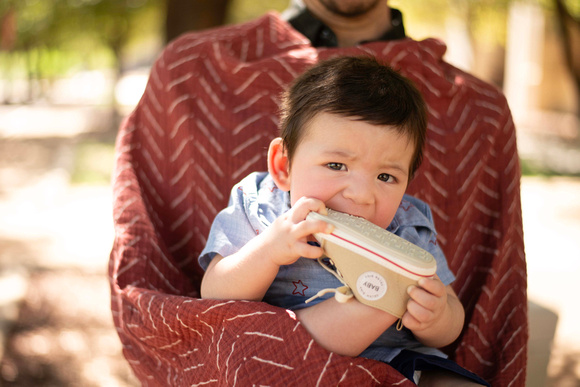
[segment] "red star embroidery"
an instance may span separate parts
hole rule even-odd
[[[297,280],[299,281],[293,281],[293,283],[295,287],[294,291],[291,293],[294,295],[299,295],[304,296],[306,295],[304,293],[307,288],[308,290],[308,286],[304,285],[301,280]]]
[[[410,202],[403,200],[400,205],[401,208],[406,212],[413,206]]]

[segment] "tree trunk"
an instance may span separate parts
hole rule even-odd
[[[187,31],[200,30],[223,25],[226,15],[228,0],[167,0],[165,37],[166,43]]]
[[[574,17],[568,10],[562,0],[555,0],[556,5],[558,21],[561,28],[562,36],[566,59],[566,63],[575,81],[577,93],[580,96],[580,52],[578,48],[580,44],[580,20]],[[580,97],[579,98],[578,106],[577,114],[580,114]]]

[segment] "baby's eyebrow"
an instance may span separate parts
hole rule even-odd
[[[392,169],[394,169],[398,171],[402,174],[406,176],[410,175],[409,174],[409,168],[404,168],[403,166],[396,164],[392,164],[385,168]]]
[[[385,168],[386,169],[394,169],[398,170],[403,173],[408,173],[408,168],[405,167],[399,163],[395,163],[385,163],[380,166],[381,169]]]
[[[393,174],[393,170],[397,176],[398,174],[399,173],[407,177],[409,176],[409,168],[399,163],[395,162],[391,163],[386,163],[381,165],[379,169],[386,169],[388,174]]]
[[[355,158],[354,154],[351,152],[345,150],[335,149],[330,149],[328,150],[324,150],[321,152],[323,155],[330,156],[334,156],[344,158],[351,159]]]

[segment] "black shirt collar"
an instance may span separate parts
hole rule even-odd
[[[299,32],[309,39],[314,47],[337,47],[338,42],[335,34],[331,29],[315,17],[306,7],[301,12],[289,19],[288,22]],[[384,35],[375,40],[382,41],[402,39],[406,37],[401,12],[391,8],[391,20],[392,28],[387,31]]]

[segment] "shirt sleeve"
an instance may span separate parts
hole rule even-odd
[[[437,273],[443,284],[448,285],[455,280],[455,276],[449,268],[444,254],[437,241],[437,235],[433,220],[432,212],[427,204],[420,200],[410,196],[406,195],[396,216],[397,228],[393,232],[397,235],[428,251],[435,258],[437,265]]]
[[[198,261],[202,269],[206,270],[211,261],[217,253],[223,257],[228,256],[238,251],[250,239],[257,235],[245,213],[243,198],[243,189],[239,183],[232,190],[228,206],[217,214],[212,225],[205,248],[199,256]]]

